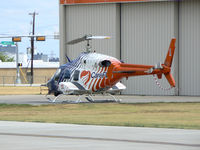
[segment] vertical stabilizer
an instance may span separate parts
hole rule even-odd
[[[174,37],[171,41],[168,51],[164,64],[165,65],[168,67],[172,67],[171,66],[172,63],[175,50],[175,44],[176,40]]]
[[[175,44],[176,40],[174,37],[171,41],[168,51],[164,64],[165,66],[170,67],[171,70],[171,67],[172,63],[175,50]],[[166,78],[171,86],[171,87],[175,87],[175,81],[171,73],[169,72],[164,74]]]

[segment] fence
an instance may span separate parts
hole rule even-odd
[[[0,76],[0,85],[4,85],[3,86],[6,84],[16,84],[16,76]],[[33,80],[33,84],[42,84],[47,83],[47,81],[52,77],[48,76],[34,76]],[[20,80],[21,78],[21,83],[24,84],[30,84],[30,78],[23,79],[25,78],[21,77]]]

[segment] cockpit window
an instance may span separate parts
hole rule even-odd
[[[59,80],[60,72],[61,74],[61,69],[57,69],[56,73],[54,75],[54,80],[57,81]]]
[[[67,68],[64,72],[64,79],[70,79],[70,72]]]
[[[79,75],[80,71],[79,70],[75,70],[73,78],[74,81],[78,81],[79,79]]]

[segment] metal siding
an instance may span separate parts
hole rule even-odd
[[[60,41],[60,55],[59,53],[60,57],[60,65],[64,64],[66,62],[65,59],[65,54],[66,56],[65,51],[66,47],[65,40],[66,42],[66,37],[65,30],[66,26],[65,22],[66,24],[65,15],[65,6],[63,5],[59,5],[59,27],[60,39],[59,43]]]
[[[175,23],[175,16],[176,11],[175,2],[151,2],[147,3],[134,3],[122,4],[121,11],[121,23],[122,55],[122,59],[127,63],[142,64],[146,64],[153,65],[159,62],[163,62],[166,56],[169,45],[172,37],[176,37],[175,32],[175,27],[178,23]],[[168,91],[164,91],[160,89],[156,85],[152,76],[143,76],[130,78],[124,82],[128,89],[123,93],[127,94],[150,95],[175,95],[175,90]],[[164,76],[163,75],[163,79],[159,81],[163,87],[170,87]],[[173,66],[172,70],[177,70]]]
[[[119,17],[116,12],[117,12],[119,8],[118,4],[96,4],[92,5],[74,5],[66,6],[66,42],[72,40],[76,38],[81,37],[87,34],[98,35],[107,35],[112,37],[111,39],[107,40],[93,40],[92,43],[92,49],[96,51],[97,52],[113,56],[119,58],[119,53],[120,49],[119,44],[119,40],[120,38],[117,31],[118,31],[116,24],[119,24]],[[80,52],[85,50],[86,43],[84,42],[74,45],[67,45],[67,55],[71,58],[73,59],[77,57],[80,53]]]
[[[179,81],[180,89],[180,95],[191,95],[195,96],[200,95],[200,81],[199,77],[200,73],[200,66],[199,68],[200,60],[200,1],[198,0],[191,0],[189,1],[184,1],[180,2],[179,11],[180,16],[179,19],[179,26],[180,46],[180,63],[179,61],[180,67]]]

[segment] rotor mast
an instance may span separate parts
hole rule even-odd
[[[91,52],[92,48],[90,44],[90,40],[88,38],[86,48],[86,52]]]

